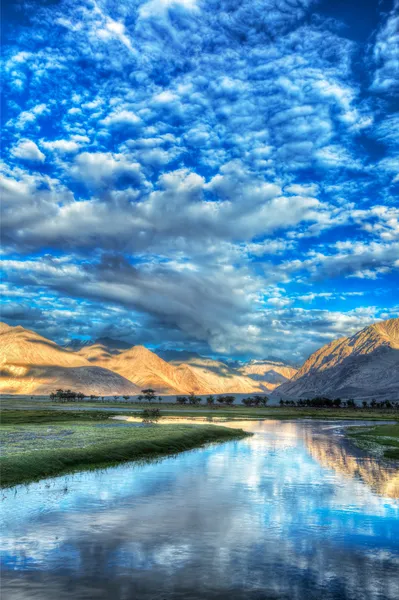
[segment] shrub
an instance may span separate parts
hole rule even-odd
[[[158,421],[161,416],[160,410],[157,408],[145,408],[141,414],[141,419],[142,417],[143,422],[154,422]]]

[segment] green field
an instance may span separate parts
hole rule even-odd
[[[72,402],[68,403],[40,402],[28,399],[3,400],[3,421],[9,411],[14,412],[18,410],[29,411],[33,413],[37,411],[81,411],[88,415],[94,413],[99,414],[101,410],[108,416],[119,414],[127,415],[137,413],[148,407],[160,408],[162,416],[183,416],[187,417],[198,416],[213,418],[219,418],[244,420],[249,419],[294,419],[298,418],[331,419],[339,419],[384,420],[388,419],[399,420],[399,411],[395,409],[343,408],[318,408],[281,406],[269,406],[265,408],[253,407],[246,407],[239,404],[228,407],[216,405],[212,407],[203,404],[195,406],[185,405],[179,405],[175,403],[121,402],[116,401],[98,402]]]
[[[380,425],[372,427],[360,428],[350,428],[348,435],[356,445],[362,449],[386,458],[393,459],[399,459],[399,423],[386,425]]]
[[[186,424],[134,426],[109,420],[109,414],[89,415],[85,413],[61,413],[57,411],[5,411],[0,429],[0,439],[2,448],[1,467],[1,488],[78,470],[108,466],[125,461],[148,458],[175,453],[201,446],[208,443],[226,441],[243,437],[247,435],[244,431],[211,425],[186,425]]]

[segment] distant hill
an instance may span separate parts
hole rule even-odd
[[[271,390],[294,377],[297,372],[297,368],[289,365],[285,362],[277,360],[266,359],[264,360],[252,360],[238,369],[240,373],[249,378],[260,383]]]
[[[267,392],[271,389],[261,383],[246,376],[237,370],[232,368],[224,362],[206,357],[197,356],[187,359],[182,363],[176,359],[170,363],[179,366],[180,369],[189,369],[192,374],[194,374],[201,383],[203,392],[198,391],[197,393],[242,393]]]
[[[168,362],[171,362],[175,361],[180,364],[184,362],[193,358],[201,358],[201,355],[195,352],[190,351],[178,350],[165,350],[157,349],[153,351],[159,357]]]
[[[284,398],[309,398],[319,395],[330,397],[335,397],[361,399],[399,399],[399,319],[396,318],[374,324],[349,337],[340,338],[324,346],[311,355],[302,367],[290,381],[284,383],[275,390],[274,396]]]
[[[95,340],[81,340],[76,338],[72,339],[62,346],[64,348],[75,352],[79,352],[80,350],[94,346],[102,346],[112,353],[117,353],[127,349],[131,347],[131,344],[120,340],[116,340],[112,338],[106,337],[102,337]]]
[[[82,356],[77,353],[71,352],[34,332],[19,326],[13,327],[1,322],[0,327],[0,392],[4,393],[25,394],[46,394],[58,388],[70,388],[88,394],[104,395],[115,394],[125,394],[132,395],[138,393],[137,387],[131,382],[117,374],[104,368],[93,366]]]

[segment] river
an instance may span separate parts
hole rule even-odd
[[[115,600],[264,600],[268,599],[311,600],[397,600],[399,596],[399,479],[397,464],[383,463],[354,448],[343,435],[344,421],[268,421],[230,423],[253,432],[255,436],[237,441],[213,445],[156,461],[126,464],[100,471],[81,472],[3,491],[1,521],[2,598],[16,600],[110,599]]]

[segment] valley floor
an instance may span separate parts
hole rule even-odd
[[[282,419],[381,420],[399,421],[398,410],[353,408],[337,409],[286,407],[249,408],[239,406],[210,408],[206,406],[191,407],[164,403],[160,406],[161,418],[176,419],[173,424],[146,424],[139,422],[123,422],[109,419],[123,415],[129,415],[139,421],[141,411],[149,404],[81,403],[57,404],[13,399],[2,403],[0,437],[3,453],[1,460],[1,487],[7,487],[72,471],[109,466],[124,461],[149,458],[179,452],[213,442],[229,440],[247,435],[244,431],[220,426],[224,420]],[[399,422],[388,425],[380,425],[364,428],[350,428],[349,435],[354,443],[368,452],[393,459],[399,459]],[[198,418],[197,425],[182,423],[182,417]]]
[[[175,424],[171,425],[141,424],[124,424],[109,420],[109,414],[101,413],[84,413],[49,411],[20,411],[3,411],[0,437],[3,454],[0,460],[1,472],[1,487],[7,487],[69,472],[91,468],[100,468],[126,461],[150,458],[178,452],[201,446],[208,443],[225,441],[246,436],[245,431],[210,425],[199,425]]]
[[[304,418],[327,419],[360,419],[377,421],[387,419],[399,420],[399,409],[364,408],[359,406],[355,408],[321,408],[282,406],[277,405],[264,407],[246,407],[240,403],[229,406],[215,404],[212,408],[205,404],[195,406],[189,405],[180,405],[173,402],[152,403],[144,402],[127,401],[123,402],[117,400],[70,402],[63,403],[51,402],[48,397],[22,397],[2,396],[1,403],[3,414],[14,412],[18,410],[30,411],[32,415],[36,411],[81,411],[88,415],[94,413],[105,413],[104,417],[119,414],[141,413],[144,408],[159,408],[162,416],[199,416],[209,418],[220,418],[246,420],[257,419],[289,419]]]
[[[399,423],[388,425],[380,425],[372,427],[362,427],[350,428],[348,435],[355,444],[362,449],[376,455],[391,459],[399,459]]]

